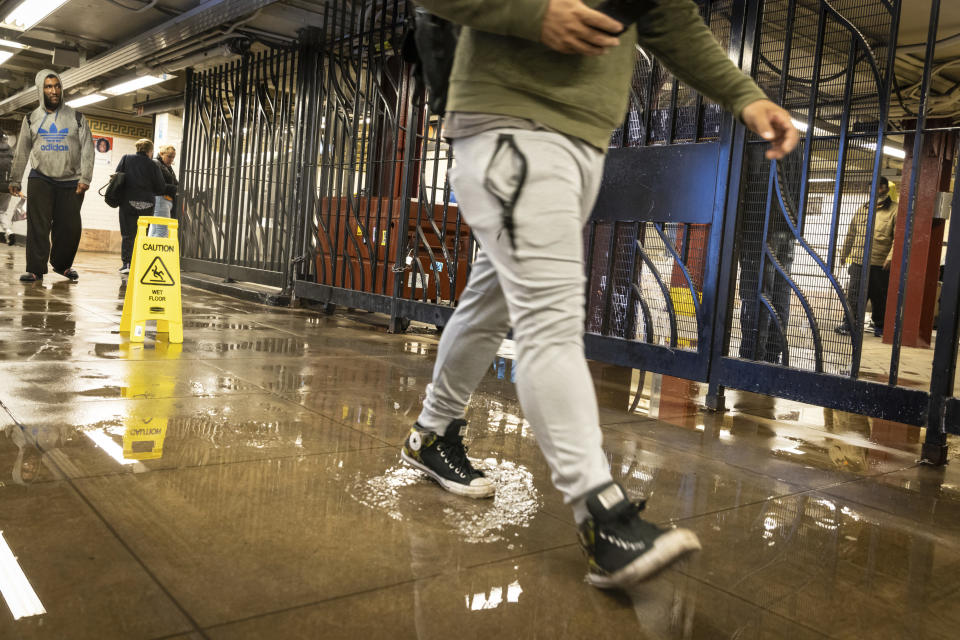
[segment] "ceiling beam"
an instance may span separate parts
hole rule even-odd
[[[61,79],[65,87],[75,86],[95,79],[116,69],[139,62],[148,55],[154,54],[168,46],[179,43],[221,25],[243,17],[263,7],[273,4],[278,0],[210,0],[205,3],[133,38],[127,42],[89,60],[80,66],[61,73]],[[28,89],[0,101],[0,116],[33,104],[37,101],[36,89]]]

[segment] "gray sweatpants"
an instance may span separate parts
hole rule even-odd
[[[582,229],[591,212],[600,185],[604,155],[585,143],[549,131],[498,129],[454,140],[455,164],[448,175],[465,218],[482,247],[458,306],[441,337],[432,383],[428,385],[419,425],[441,434],[451,420],[463,417],[471,394],[493,362],[497,349],[512,325],[518,356],[517,389],[520,403],[550,468],[553,482],[580,521],[587,515],[582,498],[589,491],[611,481],[608,462],[604,455],[595,392],[585,359],[583,343],[585,291]]]

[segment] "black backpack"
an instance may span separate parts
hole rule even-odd
[[[0,138],[0,188],[6,190],[9,184],[10,172],[14,155],[12,148],[6,141],[6,135]]]
[[[450,73],[452,69],[460,29],[459,25],[429,13],[417,5],[414,10],[413,21],[409,24],[403,41],[402,52],[403,59],[414,66],[415,77],[426,87],[429,105],[432,112],[440,115],[444,115],[448,93]]]

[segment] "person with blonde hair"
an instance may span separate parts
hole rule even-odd
[[[154,212],[156,197],[165,194],[166,184],[160,169],[151,159],[154,146],[150,139],[141,139],[136,142],[136,153],[123,155],[115,171],[124,173],[123,192],[119,207],[119,217],[122,240],[120,274],[128,274],[137,230],[137,221],[140,216],[151,216]]]
[[[165,144],[158,147],[154,162],[160,169],[165,181],[166,187],[164,194],[157,196],[154,215],[158,217],[174,218],[175,200],[178,189],[178,181],[171,165],[176,156],[176,149],[171,145]],[[150,235],[167,237],[166,229],[155,225],[151,225]]]

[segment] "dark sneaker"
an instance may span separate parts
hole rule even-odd
[[[42,280],[42,276],[37,275],[29,272],[23,274],[19,277],[20,282],[37,282]]]
[[[128,263],[123,263],[119,271],[120,274],[128,274],[130,270],[130,264]]]
[[[587,497],[586,505],[592,517],[581,523],[579,531],[580,543],[588,559],[589,567],[587,579],[592,585],[601,588],[624,587],[649,577],[686,555],[701,548],[698,538],[692,531],[680,528],[663,529],[640,518],[638,514],[645,506],[644,502],[635,503],[630,501],[619,484],[612,483],[597,490]]]
[[[876,337],[883,337],[883,327],[874,326],[873,331],[873,335]]]
[[[74,268],[70,268],[64,271],[54,270],[57,273],[73,281],[77,281],[79,277],[78,273]]]
[[[442,437],[415,424],[411,429],[401,451],[401,457],[403,461],[426,473],[448,491],[455,494],[475,498],[483,498],[493,496],[495,492],[494,484],[480,471],[474,469],[466,454],[467,450],[462,441],[462,429],[466,424],[466,420],[454,420],[448,425]]]
[[[15,243],[15,234],[9,231],[6,235],[6,243],[12,247]]]

